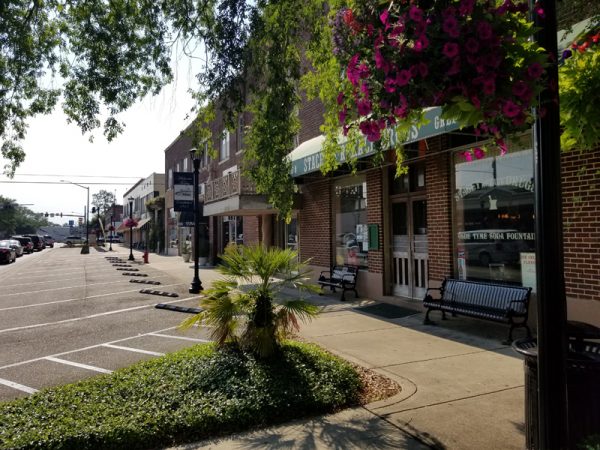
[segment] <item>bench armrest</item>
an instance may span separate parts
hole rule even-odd
[[[356,282],[356,275],[354,274],[344,274],[342,277],[342,282],[344,283],[348,283],[352,284]],[[350,280],[345,279],[350,276]]]
[[[331,271],[325,270],[326,271],[321,271],[319,278],[320,276],[320,278],[324,276],[322,275],[326,273],[331,277]]]

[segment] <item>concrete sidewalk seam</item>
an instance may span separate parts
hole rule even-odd
[[[384,369],[392,367],[401,366],[410,364],[426,362],[465,356],[478,354],[490,352],[498,350],[507,349],[511,347],[504,346],[492,349],[484,349],[476,351],[456,354],[426,359],[410,361],[403,362],[395,364],[391,364],[380,366],[376,366],[372,368],[379,368]]]
[[[470,396],[453,399],[441,402],[433,403],[428,404],[394,411],[387,412],[383,415],[388,416],[395,414],[418,410],[426,408],[438,406],[453,403],[459,402],[472,399],[481,398],[490,395],[509,391],[523,388],[525,385],[519,385],[517,386],[509,387],[497,390],[474,395]]]

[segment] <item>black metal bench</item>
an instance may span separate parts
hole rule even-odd
[[[442,312],[442,319],[446,319],[445,313],[450,312],[453,316],[461,315],[510,324],[507,344],[511,342],[513,329],[517,327],[524,327],[527,331],[527,336],[531,337],[531,331],[527,324],[529,301],[532,288],[481,282],[451,279],[447,278],[443,282],[440,288],[428,288],[422,305],[428,309],[423,323],[430,324],[429,314],[433,310],[438,310]],[[428,293],[435,290],[439,291],[439,298],[434,298]]]
[[[341,289],[342,291],[341,301],[345,301],[345,291],[354,291],[355,297],[359,297],[356,288],[356,283],[359,271],[357,266],[347,265],[337,265],[332,267],[331,271],[322,271],[318,280],[318,284],[320,284],[322,289],[326,286],[330,288],[331,291],[336,292],[336,289]]]

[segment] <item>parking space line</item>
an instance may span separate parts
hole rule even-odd
[[[0,308],[0,311],[4,311],[18,309],[37,307],[75,301],[80,301],[108,296],[128,293],[135,292],[139,292],[139,287],[138,289],[134,289],[123,291],[114,292],[114,293],[99,294],[91,296],[68,299],[27,305],[8,307],[4,308]],[[185,283],[174,283],[176,284],[165,285],[162,287],[168,287],[177,286]],[[1,333],[4,330],[0,330]]]
[[[58,358],[52,357],[45,357],[44,359],[62,364],[69,365],[98,372],[108,374],[112,373],[113,371],[90,365],[75,362]]]
[[[123,342],[151,334],[152,332],[140,334],[119,339],[100,344],[91,345],[89,346],[54,354],[49,356],[53,357],[57,357],[79,352],[89,350],[103,346],[105,344],[112,344],[120,342]],[[0,366],[0,370],[8,368],[15,367],[31,363],[45,359],[47,357],[40,357],[18,362],[2,366]],[[169,331],[178,328],[178,326],[174,326],[166,328],[155,331],[155,333],[159,333]],[[190,300],[196,297],[190,297],[186,299],[182,299],[181,301]],[[203,327],[211,328],[211,326],[205,326]]]
[[[17,390],[32,394],[36,392],[38,392],[38,390],[24,385],[0,378],[0,384],[10,387]]]
[[[196,342],[211,342],[210,340],[204,339],[191,338],[182,336],[167,335],[158,333],[150,333],[147,335],[154,336],[168,338],[170,338],[184,340]]]
[[[140,349],[122,346],[119,346],[111,344],[104,344],[101,346],[105,347],[117,349],[134,352],[146,354],[156,356],[163,356],[166,354],[162,353],[156,352]]]
[[[68,286],[56,288],[42,290],[22,292],[16,293],[11,293],[3,294],[4,297],[9,296],[36,294],[55,291],[79,288],[86,288],[91,286],[95,286],[104,285],[114,284],[115,282],[114,280],[110,280],[110,281],[99,283],[81,284],[83,285]]]

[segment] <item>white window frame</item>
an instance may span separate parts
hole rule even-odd
[[[219,153],[219,161],[222,162],[227,161],[230,157],[230,133],[228,130],[224,130],[222,136],[220,144]]]

